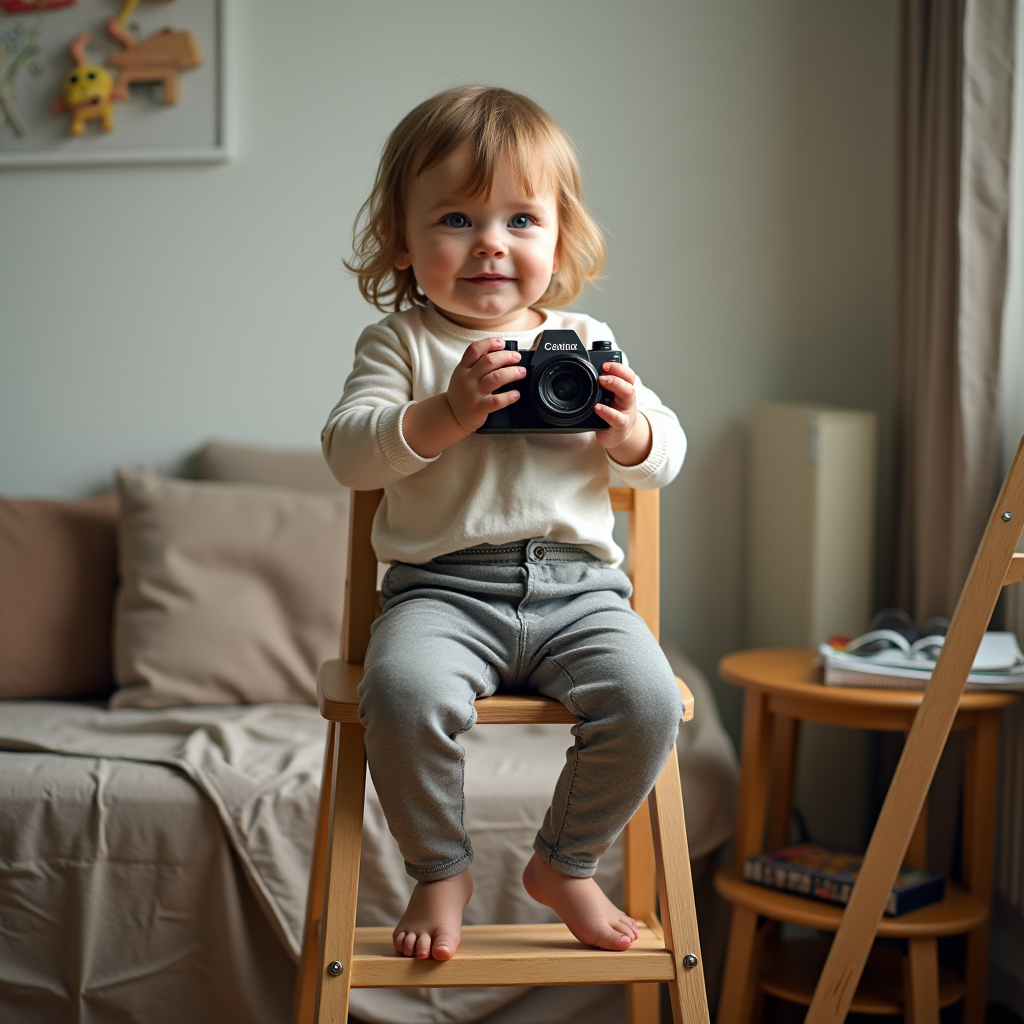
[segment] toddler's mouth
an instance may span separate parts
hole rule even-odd
[[[515,280],[515,279],[498,274],[483,273],[462,279],[469,283],[482,286],[497,286]]]

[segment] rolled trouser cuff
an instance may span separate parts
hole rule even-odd
[[[560,872],[572,877],[583,878],[593,877],[597,868],[597,860],[586,862],[563,857],[552,850],[538,834],[535,838],[533,846],[538,855],[548,864]]]
[[[442,880],[458,874],[467,869],[473,861],[473,854],[471,850],[460,857],[433,868],[427,869],[419,869],[405,860],[405,867],[408,874],[418,881],[429,882]]]

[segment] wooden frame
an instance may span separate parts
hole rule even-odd
[[[341,659],[324,665],[317,684],[321,711],[331,724],[313,858],[293,1021],[345,1022],[351,987],[391,987],[626,983],[630,1024],[659,1024],[658,982],[668,983],[676,1024],[709,1024],[694,906],[678,767],[674,747],[647,803],[626,827],[624,855],[624,909],[642,923],[640,939],[627,951],[615,954],[581,945],[563,925],[488,926],[466,927],[457,957],[444,963],[395,955],[388,928],[356,928],[355,920],[366,762],[356,692],[379,598],[376,589],[376,560],[369,542],[370,529],[382,492],[353,492]],[[629,572],[634,584],[633,606],[658,636],[658,492],[619,488],[611,491],[613,509],[630,513]],[[496,695],[477,702],[478,723],[575,721],[560,703],[546,698]],[[693,698],[680,680],[685,721],[693,716]],[[655,913],[660,899],[662,919]]]

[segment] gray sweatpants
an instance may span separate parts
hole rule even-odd
[[[414,879],[439,880],[468,868],[474,854],[463,824],[464,751],[456,738],[475,724],[474,700],[497,692],[539,693],[558,699],[580,719],[551,803],[535,840],[535,849],[552,866],[570,876],[587,877],[650,791],[676,738],[683,708],[672,670],[651,632],[627,602],[632,589],[627,577],[577,547],[534,540],[501,547],[483,546],[447,555],[423,564],[395,563],[383,579],[382,615],[374,624],[359,692],[369,769],[390,828]]]

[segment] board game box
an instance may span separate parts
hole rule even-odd
[[[861,855],[817,843],[801,843],[748,858],[744,866],[744,877],[748,882],[844,905],[848,902],[863,859]],[[922,870],[904,866],[899,873],[886,904],[886,916],[899,916],[944,898],[945,877]]]

